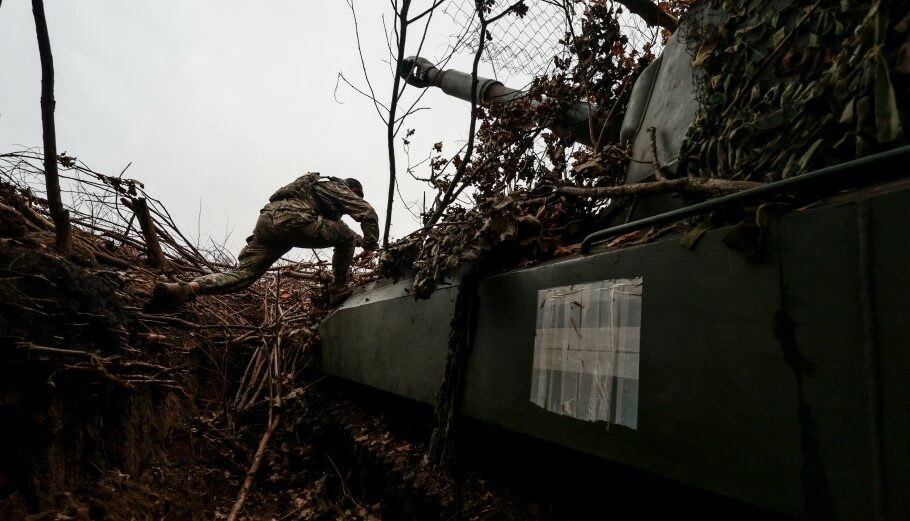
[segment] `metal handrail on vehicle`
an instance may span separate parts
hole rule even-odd
[[[801,188],[816,182],[829,179],[834,176],[848,172],[860,167],[879,166],[902,159],[907,161],[903,170],[886,172],[892,176],[910,174],[910,145],[906,145],[891,150],[851,160],[800,175],[713,199],[685,207],[591,233],[583,240],[580,251],[584,254],[590,253],[593,243],[605,241],[622,234],[683,219],[725,206],[765,196],[778,194],[794,188]],[[863,178],[863,183],[867,182],[869,178]]]

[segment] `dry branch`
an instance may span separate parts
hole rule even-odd
[[[668,179],[660,181],[603,187],[589,187],[561,186],[556,189],[557,193],[564,195],[605,199],[656,194],[661,193],[680,193],[705,197],[713,197],[725,195],[757,187],[764,183],[703,178],[688,178]]]
[[[255,476],[258,471],[270,439],[280,420],[280,413],[271,417],[267,429],[260,440],[258,447],[246,477],[237,498],[227,519],[229,521],[235,521],[240,512],[252,486]]]
[[[656,3],[650,0],[617,0],[617,2],[623,5],[633,14],[643,19],[648,26],[657,26],[662,27],[672,32],[678,27],[678,20],[672,15],[663,9]]]
[[[103,380],[115,386],[128,391],[134,391],[135,387],[118,377],[110,373],[105,366],[98,358],[92,358],[92,368],[97,375]]]
[[[124,198],[120,200],[126,206],[132,210],[140,225],[145,242],[149,260],[153,266],[159,269],[166,270],[169,268],[169,264],[162,251],[159,243],[157,231],[149,211],[147,199],[140,197],[129,200]]]
[[[71,349],[57,348],[37,345],[31,342],[20,342],[15,345],[20,348],[25,349],[31,352],[38,352],[59,355],[65,355],[89,358],[96,358],[97,354],[87,351],[75,350]]]
[[[128,262],[116,257],[97,250],[92,251],[97,259],[107,264],[123,269],[129,269],[132,265]]]
[[[144,314],[140,315],[141,320],[152,321],[168,324],[190,329],[216,329],[220,328],[233,329],[242,329],[257,330],[262,329],[258,326],[235,324],[222,324],[204,325],[198,324],[176,317],[161,315]]]
[[[658,181],[662,181],[666,179],[663,174],[662,167],[660,164],[658,154],[656,138],[656,127],[651,126],[647,130],[650,137],[650,149],[652,157],[652,161],[655,177]]]
[[[66,209],[76,226],[94,231],[142,251],[151,251],[157,248],[150,243],[148,231],[153,228],[159,242],[158,246],[168,267],[190,270],[215,269],[217,264],[210,261],[203,252],[195,248],[178,229],[164,206],[146,193],[138,181],[105,175],[92,170],[72,157],[60,156],[58,162],[67,173],[58,176],[68,182],[72,189],[64,191],[72,197]],[[30,150],[0,154],[0,178],[20,191],[27,202],[14,198],[9,204],[19,211],[31,224],[48,231],[55,231],[55,227],[46,217],[50,217],[50,207],[40,198],[39,177],[43,186],[45,167],[40,166],[44,156]],[[141,226],[134,229],[131,223],[137,218],[134,212],[121,213],[121,198],[130,201],[144,198],[152,227],[146,226],[144,234]],[[98,248],[92,248],[97,255]],[[160,257],[152,263],[160,262]]]

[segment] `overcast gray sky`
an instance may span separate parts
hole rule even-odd
[[[359,82],[363,79],[349,9],[344,0],[245,2],[231,0],[132,2],[109,0],[45,0],[56,71],[56,115],[58,147],[99,171],[116,175],[131,161],[127,176],[143,181],[149,193],[163,201],[184,231],[195,237],[201,199],[201,234],[220,241],[230,232],[229,248],[237,254],[269,194],[305,171],[362,179],[368,199],[383,218],[388,179],[385,131],[371,103],[346,87],[335,92],[338,71]],[[0,151],[41,144],[40,107],[40,66],[30,1],[4,0],[0,12]],[[414,160],[426,157],[433,142],[444,140],[450,153],[467,138],[468,106],[433,89],[423,100],[432,110],[415,113],[407,126],[417,130],[411,149]],[[360,0],[356,3],[367,64],[380,97],[386,100],[392,86],[380,14],[390,12],[387,2]],[[446,16],[437,16],[422,53],[430,59],[441,56],[457,27]],[[420,226],[398,201],[393,219],[392,236],[399,237]],[[402,174],[401,188],[406,200],[420,203],[423,186]],[[469,71],[471,54],[460,54],[451,65]],[[421,7],[430,0],[415,0],[415,12]],[[481,73],[493,75],[484,63]],[[511,78],[520,85],[528,78]]]

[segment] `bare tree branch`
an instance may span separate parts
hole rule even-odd
[[[674,16],[660,8],[657,4],[649,0],[616,0],[616,2],[626,7],[630,13],[634,14],[644,20],[648,26],[657,26],[662,27],[670,31],[675,31],[678,25],[678,21]]]
[[[561,186],[556,189],[557,193],[564,195],[598,198],[612,198],[673,192],[712,197],[724,195],[760,186],[764,183],[745,181],[739,181],[709,178],[688,178],[668,179],[658,181],[603,187],[590,187]]]
[[[465,42],[470,31],[470,27],[465,27],[463,31],[457,37],[455,43],[451,46],[442,59],[437,61],[439,67],[444,68],[464,42]],[[416,106],[429,91],[428,89],[421,89],[419,93],[406,112],[406,115],[423,109],[415,109]],[[423,30],[423,34],[421,42],[415,55],[420,56],[429,26],[429,19]],[[400,130],[405,117],[401,117],[401,122],[396,129],[396,135]],[[405,82],[405,84],[402,88],[402,94],[409,83]]]
[[[435,9],[444,3],[444,0],[432,0],[429,7],[409,20],[408,15],[413,0],[390,0],[389,4],[395,14],[395,21],[390,31],[386,24],[385,16],[382,17],[385,38],[390,57],[389,63],[393,74],[393,79],[391,99],[387,106],[378,100],[370,80],[365,61],[354,4],[354,0],[347,0],[348,6],[351,10],[354,22],[356,43],[367,88],[361,89],[352,84],[341,72],[336,82],[336,92],[341,81],[359,94],[370,99],[386,126],[387,143],[389,162],[389,188],[387,198],[385,222],[382,242],[383,248],[388,246],[395,192],[397,188],[397,167],[395,147],[395,139],[409,115],[428,108],[417,106],[426,91],[421,91],[414,101],[399,116],[399,104],[405,91],[408,87],[407,83],[402,84],[401,77],[398,70],[404,59],[410,24],[426,18],[417,52],[419,56],[425,42]],[[446,60],[450,59],[456,48],[452,48]],[[391,42],[392,34],[396,43],[394,50]],[[463,38],[459,36],[458,43],[462,42]]]
[[[389,116],[387,122],[387,142],[389,161],[389,186],[382,244],[384,249],[388,247],[388,243],[396,181],[396,160],[394,147],[395,127],[395,117],[400,94],[399,90],[401,77],[397,72],[393,77],[392,98],[390,104]],[[397,51],[396,68],[403,62],[407,35],[408,23],[407,15],[411,4],[411,0],[402,0],[401,10],[397,12],[398,20],[395,25],[398,45]],[[400,32],[396,29],[400,25]],[[397,1],[393,5],[397,5]]]
[[[354,5],[354,0],[346,0],[351,11],[354,24],[355,34],[358,53],[361,63],[365,80],[371,95],[369,96],[372,100],[377,111],[381,119],[385,119],[379,107],[379,103],[369,78],[363,55],[359,31],[359,26]]]
[[[342,103],[337,98],[338,82],[342,81],[356,92],[369,99],[376,105],[377,105],[388,112],[388,107],[379,101],[375,96],[365,92],[354,85],[340,72],[337,74],[335,93],[336,91],[336,102]],[[386,115],[381,112],[378,112],[382,120],[386,122]]]
[[[445,193],[433,213],[427,221],[427,225],[431,227],[441,218],[446,207],[457,197],[456,190],[461,193],[458,189],[458,185],[463,177],[472,156],[475,142],[476,126],[478,110],[477,96],[479,63],[485,47],[488,26],[511,12],[524,3],[524,0],[518,0],[500,13],[487,20],[484,16],[483,9],[474,9],[480,20],[480,30],[477,50],[475,54],[472,67],[471,108],[468,138],[465,156],[462,162],[458,167]]]
[[[408,23],[413,23],[419,20],[425,16],[434,12],[437,7],[442,4],[446,0],[436,0],[431,6],[420,14],[409,20],[408,19]]]

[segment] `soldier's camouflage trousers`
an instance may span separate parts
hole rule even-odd
[[[332,262],[334,281],[333,286],[344,285],[353,256],[357,234],[341,221],[335,221],[279,208],[271,209],[267,206],[261,213],[251,236],[247,238],[247,244],[239,254],[237,267],[229,271],[202,276],[193,280],[201,285],[198,294],[217,294],[238,291],[250,285],[265,273],[270,266],[293,247],[312,248],[334,247]]]

